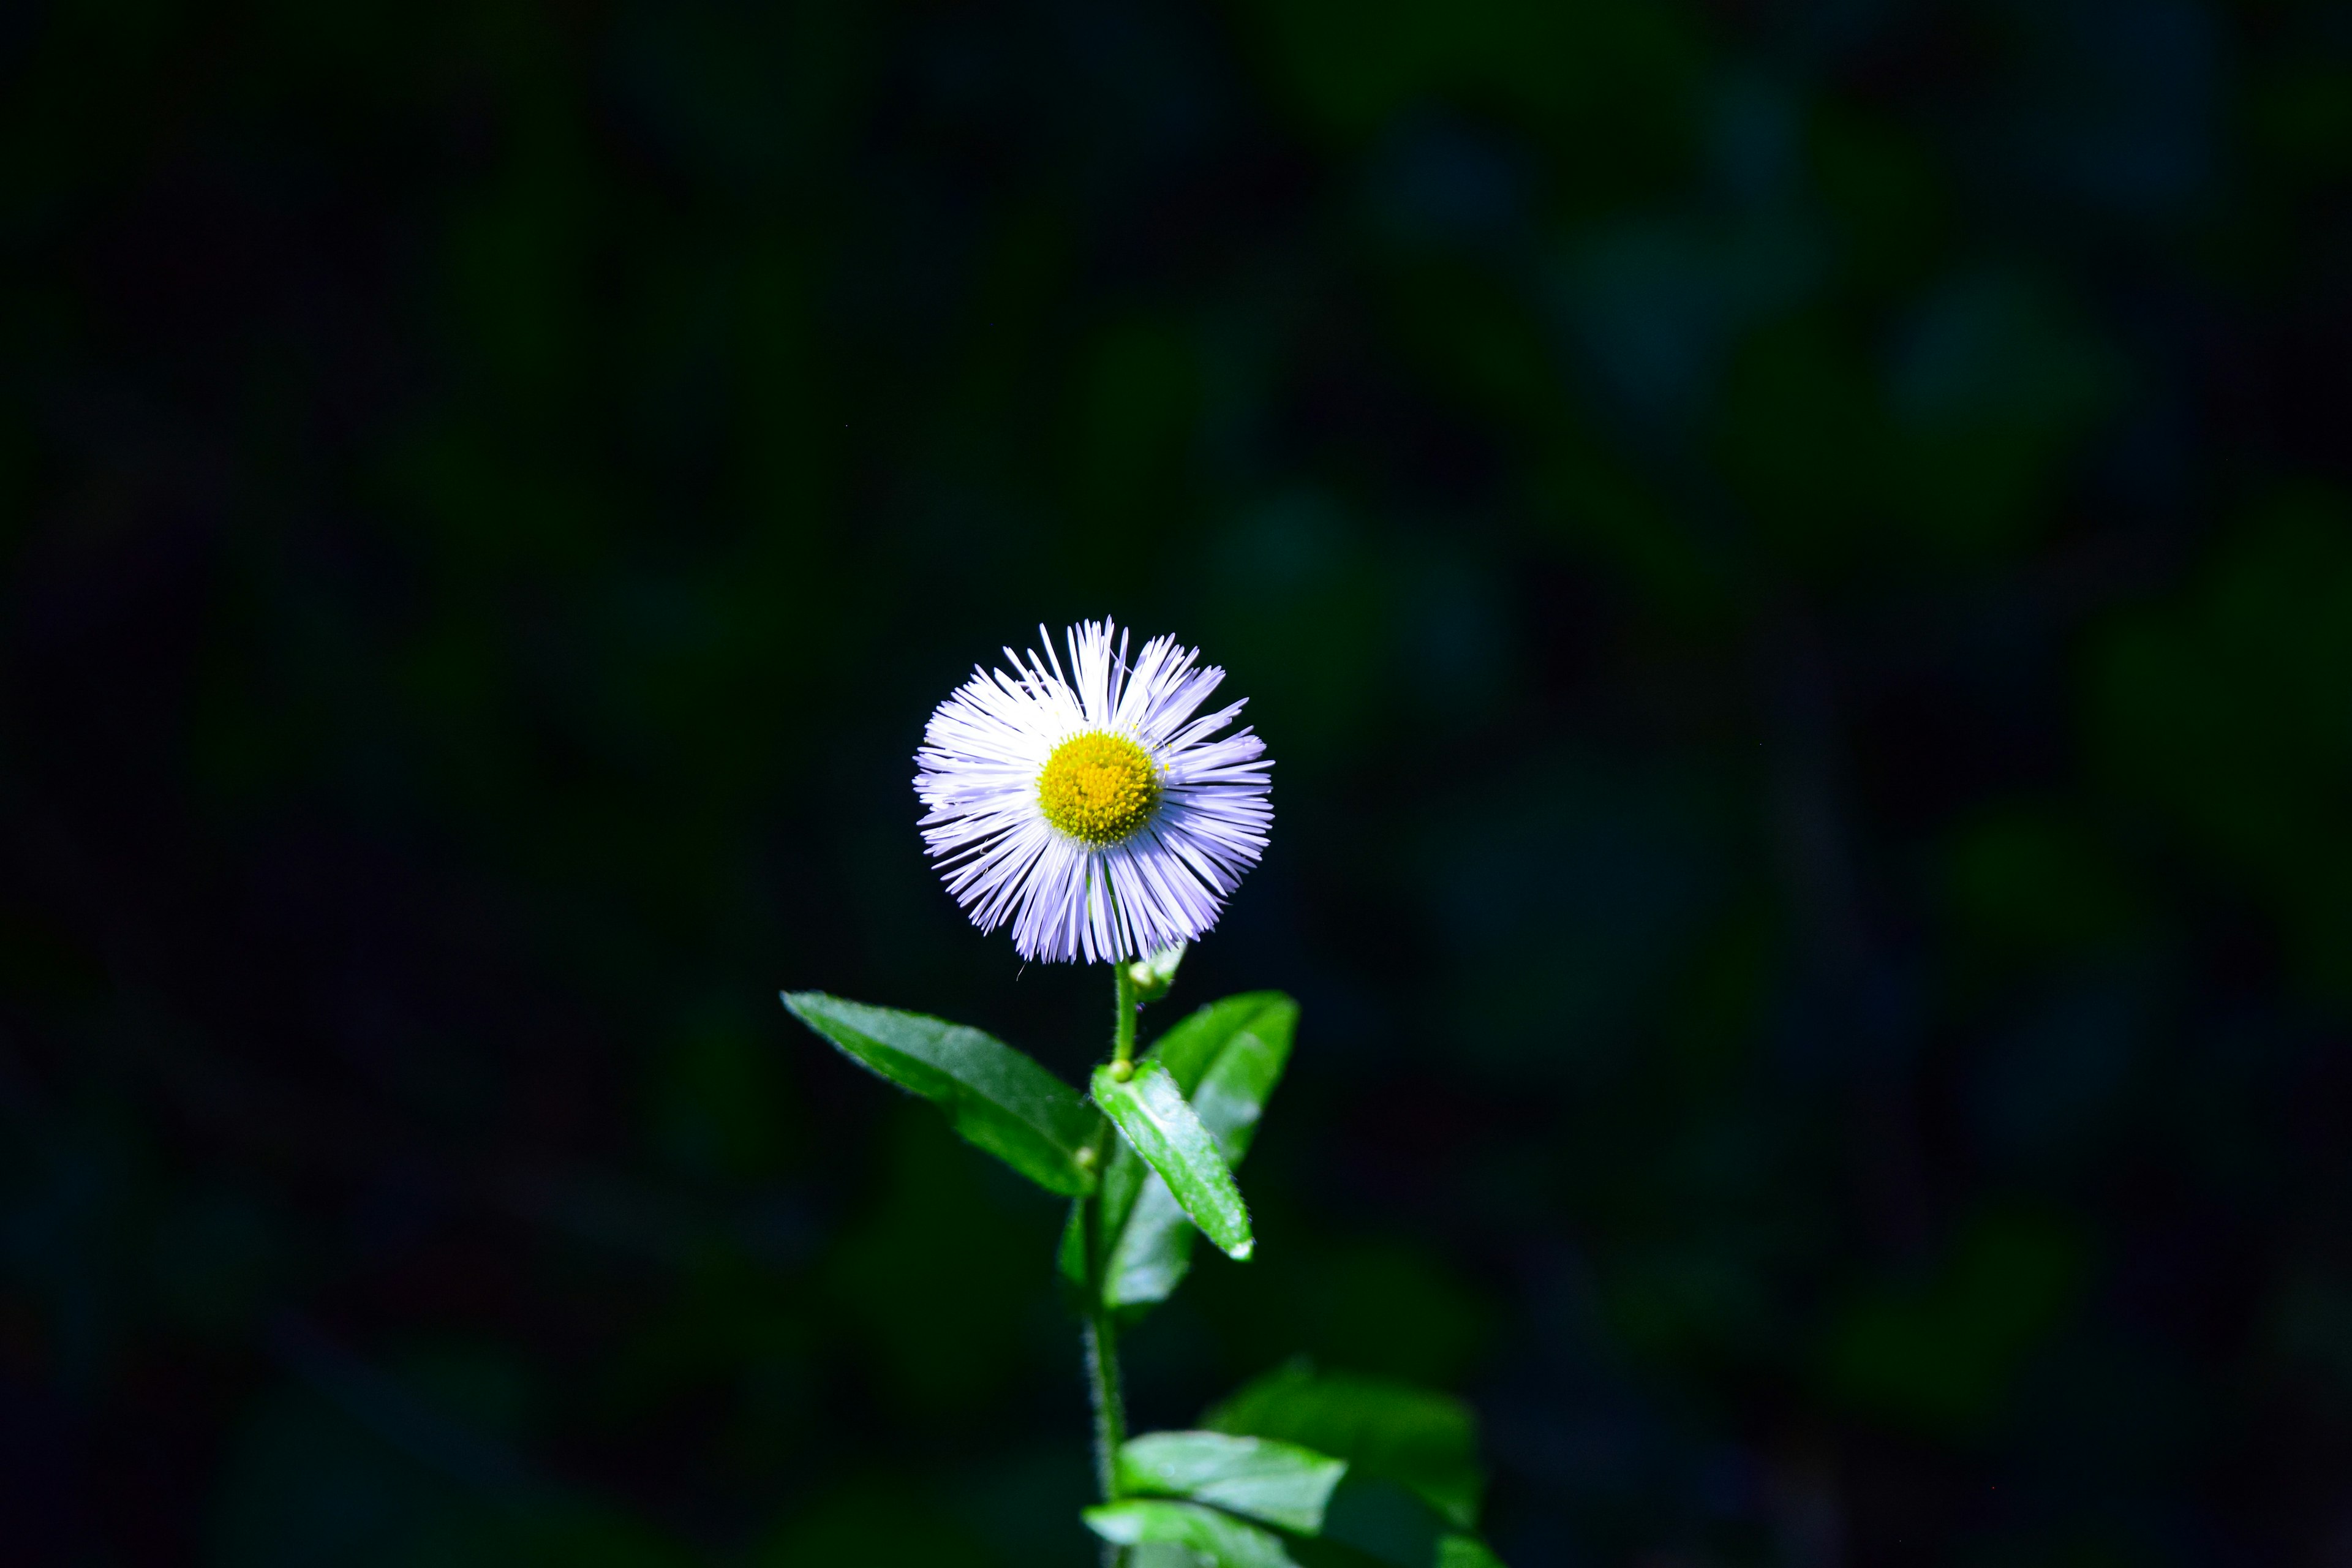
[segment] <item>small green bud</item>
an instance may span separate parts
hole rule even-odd
[[[1116,1060],[1108,1065],[1108,1072],[1115,1081],[1125,1082],[1130,1079],[1134,1069],[1130,1061]]]
[[[1091,1145],[1082,1145],[1075,1151],[1072,1157],[1075,1163],[1082,1170],[1091,1169],[1097,1162],[1097,1152]]]
[[[1136,989],[1137,1000],[1143,1005],[1155,1002],[1165,996],[1172,986],[1176,973],[1188,945],[1181,942],[1129,963],[1128,973]]]

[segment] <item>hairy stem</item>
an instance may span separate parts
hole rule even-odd
[[[1114,1044],[1114,1061],[1123,1066],[1131,1061],[1135,1042],[1138,1012],[1137,987],[1129,965],[1123,962],[1113,964],[1115,980],[1116,1002]]]
[[[1086,1307],[1082,1331],[1087,1382],[1094,1419],[1094,1450],[1099,1491],[1106,1503],[1118,1499],[1117,1457],[1127,1436],[1122,1381],[1118,1359],[1116,1329],[1106,1296],[1104,1275],[1111,1239],[1103,1234],[1101,1199],[1093,1195],[1079,1201],[1086,1264]],[[1113,1058],[1122,1074],[1133,1053],[1138,1006],[1136,986],[1126,963],[1114,963],[1116,1004]],[[1108,1170],[1114,1133],[1106,1121],[1098,1122],[1096,1169]],[[1101,1553],[1103,1568],[1118,1568],[1127,1556],[1124,1549],[1104,1542]]]
[[[1099,1489],[1106,1501],[1117,1500],[1116,1457],[1126,1436],[1123,1394],[1116,1346],[1116,1332],[1108,1311],[1097,1304],[1088,1315],[1082,1330],[1095,1422],[1095,1452]]]

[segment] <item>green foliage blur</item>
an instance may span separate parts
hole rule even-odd
[[[1106,614],[1203,647],[1276,758],[1273,847],[1152,1018],[1260,987],[1300,999],[1296,1055],[1244,1173],[1257,1256],[1213,1256],[1126,1344],[1136,1428],[1179,1427],[1288,1361],[1461,1394],[1481,1418],[1487,1538],[1510,1564],[2179,1564],[2337,1561],[2352,1527],[2352,24],[2318,0],[1340,0],[444,4],[28,0],[0,20],[0,1531],[26,1563],[1020,1566],[1088,1563],[1085,1389],[1052,1275],[1061,1208],[801,1032],[773,996],[813,988],[973,1023],[1081,1082],[1108,1035],[1106,982],[971,931],[921,858],[910,757],[931,705],[1037,625]]]

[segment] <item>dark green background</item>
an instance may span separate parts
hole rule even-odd
[[[1076,1077],[1108,1030],[1108,983],[971,931],[920,858],[909,758],[930,705],[1034,624],[1106,614],[1203,646],[1278,758],[1274,843],[1169,1005],[1277,985],[1306,1005],[1296,1062],[1248,1171],[1260,1260],[1213,1260],[1130,1343],[1139,1421],[1171,1426],[1291,1352],[1460,1390],[1486,1425],[1495,1542],[1513,1565],[2333,1563],[2352,1538],[2352,15],[2317,3],[1307,0],[1022,4],[111,4],[11,6],[0,37],[0,1512],[12,1561],[81,1564],[1082,1563],[1086,1472],[1076,1347],[1048,1284],[1058,1210],[791,1025],[774,992],[813,986],[985,1025]]]

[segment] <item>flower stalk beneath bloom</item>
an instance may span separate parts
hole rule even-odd
[[[1139,1007],[1138,988],[1130,965],[1114,964],[1115,1005],[1114,1054],[1110,1070],[1115,1079],[1124,1080],[1131,1075]]]

